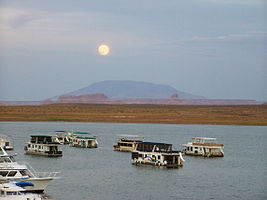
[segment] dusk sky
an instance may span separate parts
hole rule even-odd
[[[267,0],[138,0],[92,0],[64,0],[58,1],[44,0],[0,0],[0,100],[24,101],[29,100],[42,100],[85,87],[93,83],[106,80],[128,80],[141,81],[169,85],[179,90],[213,99],[253,99],[267,102]],[[102,44],[106,44],[111,48],[107,56],[99,55],[97,47]]]

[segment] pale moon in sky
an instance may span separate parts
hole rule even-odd
[[[98,48],[98,50],[99,54],[104,56],[109,54],[110,49],[109,48],[107,45],[100,45]]]

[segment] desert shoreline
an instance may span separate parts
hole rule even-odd
[[[0,106],[0,122],[76,122],[99,123],[119,123],[142,124],[166,124],[189,125],[226,125],[249,126],[267,126],[267,105],[252,105],[230,106],[208,106],[174,105],[163,105],[123,104],[114,105],[104,104],[50,104],[52,105],[30,106]]]

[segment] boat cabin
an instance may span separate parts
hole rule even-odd
[[[11,142],[10,141],[7,137],[6,135],[0,135],[0,146],[4,148],[6,150],[13,150],[14,149],[12,145],[11,147]]]
[[[90,136],[88,132],[75,132],[74,131],[73,136],[71,140],[71,146],[75,147],[86,148],[96,148],[98,147],[97,136]]]
[[[70,142],[68,137],[69,133],[66,131],[62,131],[58,130],[60,131],[55,131],[56,134],[54,136],[55,140],[61,144],[69,144]]]
[[[172,148],[172,144],[163,143],[147,142],[140,142],[142,143],[138,143],[132,153],[132,163],[138,165],[144,165],[163,166],[169,168],[177,168],[183,166],[183,164],[184,160],[180,151],[173,151]]]
[[[143,142],[144,139],[143,138],[139,138],[139,136],[135,135],[119,135],[118,139],[117,140],[117,144],[116,144],[113,146],[115,151],[132,152],[135,148],[137,143]]]
[[[59,157],[63,155],[62,152],[62,146],[58,141],[57,142],[53,136],[43,135],[31,135],[31,141],[27,143],[26,144],[24,148],[26,154],[30,154],[46,156],[53,157]]]
[[[192,142],[188,142],[187,144],[183,144],[183,151],[186,155],[190,155],[208,157],[222,157],[224,156],[224,152],[223,150],[224,146],[223,144],[219,144],[216,142],[216,138],[198,137],[194,137]]]
[[[41,200],[43,199],[41,195],[32,193],[26,193],[26,189],[22,188],[24,187],[19,185],[33,186],[32,185],[32,184],[25,182],[22,182],[18,183],[1,183],[0,186],[0,199],[3,200]]]

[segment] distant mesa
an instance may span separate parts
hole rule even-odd
[[[72,95],[77,96],[87,94],[105,94],[108,98],[113,99],[129,99],[138,98],[163,99],[170,98],[174,94],[178,94],[180,99],[205,99],[205,97],[184,92],[176,90],[176,89],[168,85],[157,84],[146,82],[131,81],[115,80],[104,81],[95,83],[87,87],[76,90],[64,95]]]
[[[225,99],[206,99],[205,97],[188,93],[181,91],[179,91],[172,87],[168,85],[157,84],[145,82],[132,81],[112,80],[95,83],[87,87],[83,88],[58,96],[42,101],[23,102],[17,101],[0,101],[0,105],[46,105],[56,103],[74,103],[97,104],[151,104],[174,105],[256,105],[264,103],[253,100]]]

